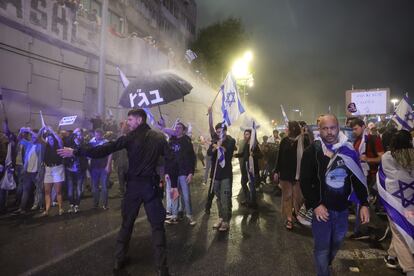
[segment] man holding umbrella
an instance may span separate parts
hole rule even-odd
[[[82,146],[75,149],[69,148],[60,149],[58,152],[62,157],[83,156],[94,158],[101,158],[119,150],[126,149],[128,154],[129,166],[127,177],[128,178],[125,195],[122,204],[122,224],[117,238],[115,254],[114,272],[119,270],[126,264],[126,256],[135,221],[138,215],[141,205],[143,204],[152,229],[152,239],[154,251],[154,256],[159,275],[168,275],[165,231],[164,227],[165,211],[162,201],[162,191],[159,186],[159,177],[156,171],[157,163],[160,156],[164,156],[168,148],[167,143],[163,135],[151,129],[146,122],[147,117],[146,112],[142,109],[133,109],[128,112],[128,118],[127,122],[130,132],[114,141],[96,147]]]

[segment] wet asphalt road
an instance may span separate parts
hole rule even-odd
[[[204,215],[204,207],[208,186],[201,185],[201,173],[196,174],[192,187],[192,197],[194,216],[198,223],[193,228],[184,221],[174,226],[166,225],[168,248],[168,261],[172,275],[315,275],[312,257],[312,238],[310,229],[299,225],[292,231],[285,230],[280,215],[280,197],[276,197],[270,193],[272,187],[265,185],[263,193],[259,193],[259,209],[255,211],[239,206],[240,176],[237,162],[234,162],[233,216],[229,233],[218,233],[211,228],[218,216],[215,203],[210,216]],[[0,217],[0,274],[4,276],[15,275],[112,275],[113,253],[117,231],[120,225],[120,205],[121,199],[118,195],[118,187],[116,182],[110,192],[110,209],[105,211],[92,209],[92,197],[87,197],[81,203],[81,213],[57,216],[57,208],[53,208],[52,215],[46,218],[38,218],[38,211],[19,216],[5,215]],[[354,241],[347,239],[334,262],[333,267],[334,275],[403,275],[399,272],[385,268],[383,257],[388,246],[389,239],[382,243]],[[152,257],[150,228],[143,207],[136,223],[129,251],[130,263],[119,275],[155,275]],[[350,272],[350,266],[359,269],[359,273]]]

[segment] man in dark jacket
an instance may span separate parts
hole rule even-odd
[[[229,222],[231,218],[232,206],[231,197],[232,199],[232,181],[233,177],[232,164],[232,160],[233,154],[236,148],[236,141],[230,136],[226,135],[227,127],[221,123],[218,123],[215,128],[218,135],[221,139],[213,141],[208,150],[208,155],[212,157],[212,164],[215,164],[211,171],[211,177],[214,181],[214,192],[217,198],[217,202],[219,213],[219,219],[217,223],[212,226],[220,231],[229,231]]]
[[[176,126],[174,135],[171,136],[169,140],[169,145],[170,149],[169,154],[166,159],[165,169],[167,181],[171,181],[171,188],[173,189],[178,188],[180,199],[184,204],[186,215],[191,226],[195,226],[196,222],[193,218],[192,213],[190,186],[195,170],[196,158],[191,138],[185,134],[187,128],[183,123],[179,122]],[[173,200],[172,217],[165,223],[172,224],[177,224],[178,206],[178,200]]]
[[[155,131],[151,130],[146,121],[147,116],[143,109],[133,109],[128,112],[128,124],[130,131],[127,135],[122,136],[115,141],[104,144],[96,147],[86,146],[80,147],[76,149],[66,148],[57,151],[62,157],[83,156],[87,156],[93,158],[101,158],[119,150],[126,149],[128,154],[129,163],[127,187],[122,204],[122,224],[118,236],[116,245],[114,269],[116,271],[121,269],[125,263],[128,246],[136,219],[138,215],[141,205],[143,204],[152,229],[152,240],[155,260],[159,275],[168,275],[165,230],[164,226],[165,214],[165,210],[162,201],[162,191],[159,186],[160,180],[159,176],[156,171],[157,164],[160,156],[163,156],[168,149],[167,143],[163,135]]]
[[[362,206],[360,212],[361,222],[366,224],[369,220],[369,214],[367,197],[368,195],[365,178],[357,154],[353,149],[352,145],[348,143],[346,137],[339,133],[339,127],[337,118],[331,114],[321,116],[320,127],[320,138],[314,142],[304,151],[301,166],[300,182],[303,195],[305,199],[307,208],[314,208],[314,215],[312,223],[312,229],[314,240],[314,255],[317,273],[320,276],[330,275],[329,268],[344,238],[348,228],[348,200],[352,191],[356,193],[357,198]]]
[[[241,172],[242,176],[241,179],[241,183],[245,198],[245,201],[241,204],[246,204],[247,203],[250,208],[257,209],[256,192],[256,183],[260,183],[260,179],[259,170],[258,160],[263,156],[257,142],[251,153],[250,144],[252,130],[248,129],[244,131],[244,145],[242,153],[235,154],[235,158],[239,158],[241,167]],[[254,176],[249,176],[249,169],[250,167],[249,158],[252,154],[254,166]]]

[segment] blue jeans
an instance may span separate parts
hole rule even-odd
[[[81,197],[82,193],[82,189],[85,177],[85,172],[74,172],[67,170],[66,175],[68,198],[71,205],[75,205],[79,206],[80,204]]]
[[[229,222],[231,218],[232,212],[232,179],[228,178],[220,180],[215,180],[214,183],[214,192],[217,198],[217,203],[219,215],[219,218],[222,218],[224,222]]]
[[[179,210],[179,203],[180,199],[183,201],[186,214],[188,218],[192,219],[192,207],[191,202],[190,185],[186,181],[187,176],[183,175],[178,177],[178,182],[177,184],[180,196],[181,197],[172,202],[172,213],[173,217],[177,217]]]
[[[312,231],[314,239],[314,257],[318,276],[330,276],[329,266],[330,266],[345,237],[348,227],[348,210],[340,211],[341,212],[329,210],[329,220],[326,222],[316,220],[315,213],[312,222]]]
[[[20,204],[20,209],[24,210],[28,207],[27,205],[29,201],[32,197],[33,195],[33,191],[35,186],[38,181],[38,173],[36,172],[34,173],[24,172],[23,179],[22,187],[23,189],[22,198]],[[44,200],[40,199],[39,198],[38,202],[44,202]],[[39,193],[39,197],[43,195],[43,193]]]
[[[108,203],[108,191],[107,187],[108,179],[108,174],[104,168],[100,169],[92,169],[91,172],[91,178],[92,190],[94,201],[94,206],[97,207],[99,206],[100,195],[100,191],[99,186],[101,186],[102,198],[102,202],[103,206],[107,207]]]

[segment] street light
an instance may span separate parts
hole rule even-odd
[[[396,109],[396,105],[399,101],[400,100],[396,98],[392,98],[394,99],[391,99],[391,103],[393,103],[394,111]]]
[[[249,65],[247,61],[243,59],[237,59],[234,63],[232,67],[232,72],[236,79],[242,79],[246,77],[249,73]]]
[[[293,112],[295,112],[299,113],[299,117],[302,117],[302,111],[299,109],[292,109]]]
[[[246,104],[247,87],[251,87],[250,88],[254,86],[254,80],[253,75],[250,71],[250,66],[249,66],[253,59],[253,54],[251,50],[245,52],[241,58],[236,59],[232,66],[232,71],[233,75],[240,86],[243,90],[244,102],[245,106],[247,103]]]
[[[243,56],[243,59],[247,62],[251,62],[253,59],[253,55],[252,51],[248,50],[250,51],[246,51]]]

